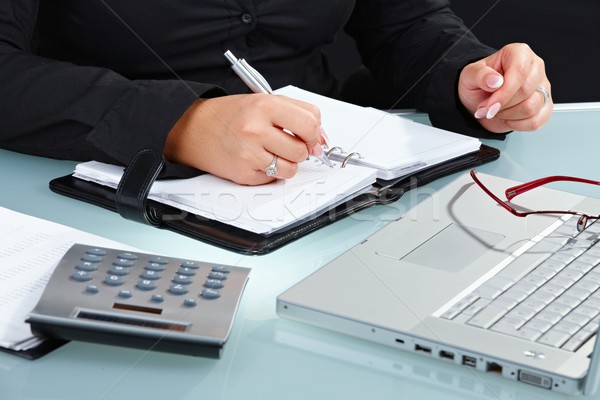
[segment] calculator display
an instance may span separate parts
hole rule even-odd
[[[189,325],[156,321],[154,320],[147,320],[139,318],[134,318],[123,316],[105,314],[87,311],[81,311],[77,314],[77,318],[108,322],[112,323],[148,327],[148,328],[163,329],[173,331],[186,331]]]

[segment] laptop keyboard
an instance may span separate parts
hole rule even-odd
[[[569,351],[575,351],[597,332],[600,321],[600,223],[596,222],[575,236],[577,217],[570,217],[555,230],[515,257],[500,271],[446,310],[440,317],[472,326],[522,338]],[[529,270],[518,264],[521,256],[535,261]]]

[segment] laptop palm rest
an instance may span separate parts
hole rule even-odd
[[[503,235],[471,227],[466,227],[451,223],[434,232],[430,237],[414,248],[408,249],[401,247],[402,237],[394,237],[376,250],[376,254],[385,257],[409,262],[418,265],[430,268],[439,269],[449,272],[458,272],[470,264],[505,238]]]

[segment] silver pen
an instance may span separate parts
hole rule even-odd
[[[231,51],[227,50],[224,55],[231,64],[233,70],[254,93],[264,93],[273,94],[271,87],[261,74],[252,67],[243,59],[236,58]],[[325,152],[323,152],[322,156],[313,156],[320,160],[324,164],[330,167],[333,167],[333,165],[327,156]]]

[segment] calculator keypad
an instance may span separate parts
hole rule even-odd
[[[221,295],[220,290],[225,287],[228,275],[234,267],[222,265],[213,265],[207,268],[208,264],[192,260],[178,260],[173,262],[167,258],[159,256],[150,256],[145,264],[141,266],[138,254],[127,252],[120,252],[116,254],[101,248],[82,248],[82,253],[80,258],[73,268],[71,280],[82,283],[87,283],[99,275],[103,275],[102,285],[94,285],[88,284],[83,290],[88,294],[99,294],[104,287],[113,288],[123,286],[134,277],[135,281],[134,290],[120,290],[116,295],[121,298],[126,299],[152,292],[147,301],[156,303],[165,301],[164,294],[159,294],[153,292],[158,289],[158,281],[167,279],[171,282],[165,294],[173,296],[181,296],[190,294],[195,284],[202,283],[200,288],[195,295],[204,300],[211,300],[218,299]],[[197,305],[197,300],[192,297],[185,297],[180,303],[187,307],[193,307]],[[198,276],[201,270],[201,265],[205,271],[202,276]]]

